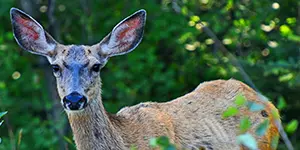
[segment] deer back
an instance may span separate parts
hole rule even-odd
[[[125,130],[123,139],[129,139],[128,143],[134,143],[134,141],[141,141],[137,145],[142,144],[146,148],[148,143],[146,139],[159,136],[168,136],[172,142],[176,144],[180,148],[186,148],[191,149],[195,148],[218,149],[239,149],[244,147],[237,144],[237,136],[242,134],[239,127],[241,119],[247,116],[251,122],[251,127],[247,132],[251,134],[257,141],[260,149],[272,149],[271,144],[272,139],[278,135],[278,130],[275,124],[275,117],[271,114],[278,113],[277,109],[270,102],[262,100],[258,93],[242,82],[232,79],[228,80],[218,80],[209,82],[205,82],[201,84],[193,91],[183,96],[166,103],[142,103],[135,106],[123,108],[117,115],[119,117],[123,117],[130,121],[127,128],[122,128]],[[244,106],[239,108],[239,113],[234,116],[226,118],[222,116],[227,108],[235,105],[235,97],[240,94],[244,95],[248,102],[252,102],[263,105],[265,109],[258,111],[250,111],[248,107]],[[269,123],[267,131],[262,137],[255,134],[255,131],[259,125],[269,118]],[[125,129],[129,130],[127,133]]]

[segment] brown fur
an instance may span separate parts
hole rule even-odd
[[[148,145],[150,137],[164,136],[168,136],[172,142],[176,144],[178,148],[193,149],[198,148],[202,148],[218,150],[225,149],[246,149],[236,143],[236,138],[239,134],[239,125],[241,117],[245,116],[249,116],[252,123],[250,133],[255,137],[259,144],[259,149],[264,150],[271,150],[271,141],[274,136],[278,136],[278,131],[273,121],[274,119],[271,111],[277,109],[269,102],[264,102],[260,100],[256,92],[241,82],[232,79],[230,80],[219,80],[202,83],[192,92],[169,102],[163,103],[142,103],[135,106],[123,108],[115,115],[107,114],[103,108],[100,95],[97,100],[99,107],[89,106],[89,110],[84,110],[84,112],[88,111],[90,114],[81,118],[75,118],[73,113],[69,113],[69,118],[74,134],[74,138],[78,149],[120,149],[134,145],[141,149],[150,149]],[[252,112],[246,108],[241,108],[241,112],[238,116],[222,119],[222,113],[230,106],[234,105],[235,96],[240,93],[244,94],[248,100],[265,105],[268,117],[271,121],[267,133],[261,137],[255,136],[255,129],[257,126],[267,118],[261,115],[261,112]],[[95,132],[107,133],[100,140],[95,136]],[[91,147],[92,143],[104,144],[107,143],[106,147]],[[91,115],[99,116],[98,117],[90,116]]]

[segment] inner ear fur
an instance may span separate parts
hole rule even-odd
[[[146,20],[146,11],[144,10],[139,10],[133,14],[123,20],[114,27],[110,34],[107,35],[100,43],[100,54],[106,56],[110,57],[118,55],[122,55],[130,52],[136,48],[141,41],[143,36],[144,28]]]
[[[17,42],[21,48],[32,53],[45,56],[49,56],[51,57],[54,53],[55,55],[55,48],[57,44],[57,43],[43,28],[39,23],[30,16],[24,12],[16,8],[12,8],[10,11],[12,26],[14,37]]]

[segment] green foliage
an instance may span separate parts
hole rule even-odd
[[[150,139],[149,144],[152,148],[156,148],[157,147],[161,149],[162,150],[176,150],[175,146],[174,145],[170,143],[169,138],[165,136],[160,136],[162,137],[152,138]]]
[[[256,103],[257,102],[252,102],[248,101],[247,106],[249,110],[253,112],[260,111],[264,109],[264,105]]]
[[[269,119],[266,119],[266,120],[259,124],[257,128],[256,129],[256,133],[255,131],[256,135],[261,136],[265,135],[266,132],[268,128],[270,123]]]
[[[131,145],[130,150],[138,150],[136,146],[135,145]]]
[[[247,131],[248,131],[248,130],[251,126],[251,122],[249,118],[250,117],[243,117],[240,122],[240,132],[243,133]]]
[[[284,98],[281,96],[280,98],[279,96],[277,107],[278,110],[282,110],[286,108],[287,106],[287,104]]]
[[[64,138],[63,136],[64,140],[75,148],[76,148],[76,146],[72,139],[71,139],[68,137],[64,136]]]
[[[226,118],[237,115],[239,112],[239,110],[235,107],[230,107],[232,106],[229,107],[224,111],[222,115],[224,117],[222,118]]]
[[[241,135],[239,135],[237,139],[237,142],[240,144],[245,146],[251,150],[257,150],[258,148],[258,147],[257,143],[255,139],[251,134],[247,133]]]
[[[247,100],[246,99],[243,95],[244,94],[239,94],[235,97],[235,101],[234,102],[236,106],[230,106],[223,112],[222,117],[225,118],[226,118],[237,115],[239,112],[239,108],[237,108],[243,106],[247,104]]]
[[[241,117],[240,124],[239,123],[240,133],[241,133],[237,138],[238,143],[246,147],[251,150],[256,150],[257,148],[257,142],[254,137],[250,134],[248,132],[252,125],[250,118],[250,116],[243,116],[243,114],[239,114],[239,110],[242,109],[242,106],[247,106],[246,108],[250,111],[255,112],[260,111],[264,109],[264,105],[256,103],[257,102],[248,101],[244,95],[242,94],[238,94],[235,98],[234,102],[235,106],[229,106],[223,113],[223,118],[226,118],[238,115]],[[255,134],[259,136],[261,136],[265,135],[270,123],[269,119],[266,119],[256,127]],[[272,146],[277,146],[278,142],[278,140],[276,144],[276,139],[272,139]],[[276,119],[278,114],[274,114]]]
[[[299,34],[298,12],[299,2],[295,0],[280,0],[275,2],[266,0],[258,1],[212,1],[186,0],[170,1],[166,0],[158,1],[149,0],[115,1],[85,1],[70,1],[56,0],[54,14],[58,30],[57,40],[61,43],[68,44],[93,44],[98,42],[122,19],[137,10],[143,8],[147,11],[147,22],[143,41],[136,49],[128,55],[111,58],[106,67],[102,69],[101,74],[103,85],[103,98],[105,107],[108,112],[117,112],[121,107],[133,105],[145,101],[168,101],[184,94],[192,90],[201,82],[220,78],[224,79],[235,78],[244,81],[238,69],[230,63],[230,57],[221,52],[219,48],[208,35],[204,33],[199,23],[202,22],[212,30],[231,53],[235,55],[258,89],[281,109],[281,118],[275,111],[271,112],[284,123],[294,119],[299,120],[299,91],[300,83]],[[59,122],[54,122],[52,112],[62,112],[59,106],[54,105],[54,100],[50,98],[51,92],[46,84],[47,78],[43,70],[48,64],[41,64],[40,58],[22,51],[13,39],[9,14],[9,10],[12,6],[21,8],[20,1],[6,0],[0,2],[0,109],[9,111],[9,121],[2,125],[0,129],[2,140],[1,149],[16,149],[17,138],[19,131],[23,129],[20,150],[33,150],[48,149],[52,150],[61,149],[60,142],[64,142],[63,149],[67,143],[69,149],[74,149],[73,145],[62,137],[58,136],[57,130],[62,132],[68,139],[72,139],[71,135],[62,118]],[[49,26],[49,20],[46,12],[41,11],[43,6],[48,6],[48,1],[39,1],[33,0],[26,5],[32,5],[28,11],[48,30]],[[296,149],[300,149],[299,130],[295,129],[297,123],[290,123],[294,134],[289,134]],[[236,107],[241,107],[244,102],[236,99]],[[254,104],[254,111],[263,108]],[[286,149],[280,142],[278,149]],[[237,113],[234,107],[234,113],[230,111],[229,116]],[[282,97],[287,104],[282,103]],[[63,112],[60,116],[66,116]]]
[[[235,99],[235,103],[238,107],[243,106],[246,104],[247,104],[247,100],[246,99],[242,94],[238,94]]]
[[[297,120],[293,120],[289,122],[286,127],[286,132],[290,133],[294,133],[297,129],[298,128],[298,124],[299,124]]]

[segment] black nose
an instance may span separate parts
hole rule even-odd
[[[72,92],[72,93],[68,95],[63,98],[63,105],[65,109],[74,110],[78,110],[83,109],[86,105],[87,101],[86,97],[82,95],[77,92]]]

